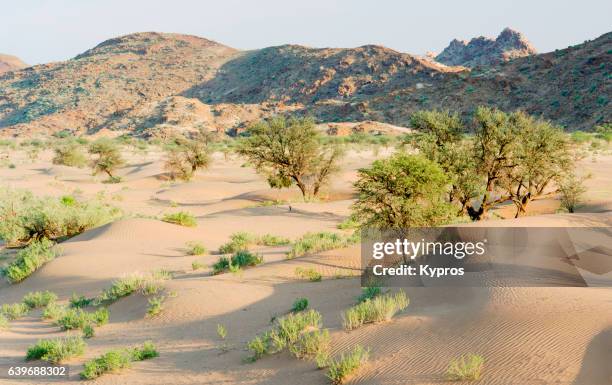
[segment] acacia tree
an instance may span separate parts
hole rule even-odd
[[[511,158],[513,167],[505,168],[499,181],[499,185],[517,208],[515,218],[524,215],[530,202],[557,191],[548,189],[555,181],[559,183],[564,177],[573,171],[574,163],[569,143],[562,129],[542,120],[534,118],[520,111],[510,114],[510,122],[514,127],[514,131],[521,134],[516,138],[516,143]]]
[[[438,163],[450,179],[450,187],[447,198],[451,202],[458,202],[460,205],[459,214],[465,214],[469,202],[479,194],[481,188],[480,183],[481,177],[476,171],[475,161],[470,146],[470,141],[463,137],[464,127],[458,114],[447,111],[437,111],[421,111],[414,113],[411,117],[412,126],[420,131],[414,143],[423,155],[429,159]]]
[[[113,140],[106,138],[101,138],[92,143],[89,148],[89,153],[98,156],[97,158],[92,161],[92,166],[94,174],[95,175],[101,172],[107,173],[110,181],[120,181],[113,174],[116,170],[125,164],[125,162],[122,157],[118,146]]]
[[[184,180],[190,180],[198,169],[209,167],[211,160],[208,146],[209,136],[204,133],[199,133],[194,140],[183,136],[175,136],[169,145],[167,158],[164,167],[168,171],[173,179],[177,177]]]
[[[375,161],[370,168],[359,169],[359,178],[355,185],[359,196],[353,207],[353,216],[364,226],[383,229],[406,229],[412,227],[423,227],[440,225],[449,222],[454,216],[454,207],[445,200],[445,193],[448,187],[449,180],[439,165],[421,156],[398,153],[390,158]]]
[[[237,152],[254,165],[257,172],[266,176],[271,187],[285,188],[295,184],[301,192],[304,200],[316,197],[324,184],[328,182],[331,175],[338,170],[338,162],[342,155],[340,147],[332,145],[322,145],[321,140],[321,135],[316,129],[314,120],[310,118],[292,118],[276,117],[252,125],[246,132],[246,136],[239,144]]]

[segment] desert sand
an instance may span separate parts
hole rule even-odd
[[[482,384],[564,384],[603,385],[612,383],[612,288],[405,288],[411,305],[390,322],[366,326],[350,332],[342,330],[340,312],[354,304],[360,290],[358,246],[285,260],[286,247],[258,247],[254,249],[264,255],[264,264],[237,274],[210,275],[210,268],[193,271],[190,264],[198,259],[208,266],[219,257],[214,252],[235,232],[271,233],[296,239],[308,231],[334,231],[349,214],[353,196],[351,185],[357,169],[388,153],[357,152],[350,152],[328,191],[329,199],[314,203],[299,203],[297,192],[271,190],[261,177],[239,159],[216,154],[211,169],[200,172],[191,183],[170,183],[163,178],[161,152],[130,156],[129,165],[120,171],[125,181],[118,184],[103,184],[90,175],[90,170],[50,165],[51,152],[44,152],[34,163],[18,152],[12,158],[17,167],[0,169],[0,183],[46,195],[60,196],[75,191],[86,198],[104,192],[106,198],[125,211],[126,218],[81,234],[63,243],[63,254],[19,284],[0,283],[0,303],[18,302],[29,291],[52,290],[64,301],[73,293],[93,296],[117,278],[135,272],[147,272],[163,268],[175,273],[166,290],[177,294],[167,300],[163,313],[155,318],[146,317],[147,298],[135,294],[110,305],[110,323],[97,329],[84,356],[71,361],[71,378],[50,383],[75,383],[84,362],[112,348],[154,340],[161,355],[157,358],[137,363],[121,373],[104,375],[92,384],[327,384],[326,375],[311,362],[298,360],[285,353],[265,357],[254,363],[243,363],[246,342],[269,327],[271,318],[285,314],[297,297],[308,297],[311,307],[322,312],[324,326],[331,329],[333,354],[344,352],[358,343],[371,348],[371,361],[349,381],[356,384],[445,384],[444,373],[449,361],[460,354],[477,353],[487,357]],[[583,159],[580,169],[591,174],[585,204],[576,214],[555,214],[559,203],[553,198],[534,203],[528,217],[503,220],[504,225],[553,226],[612,225],[612,155],[598,155]],[[39,310],[12,323],[8,330],[0,330],[0,366],[23,362],[26,349],[39,339],[66,335],[59,328],[41,319]],[[192,229],[162,222],[151,217],[186,209],[198,217],[198,226]],[[312,267],[324,275],[322,282],[301,281],[294,275],[295,267]],[[214,254],[200,257],[186,255],[185,242],[200,241]],[[228,350],[221,350],[216,324],[226,325]],[[294,200],[290,211],[287,204],[266,206],[262,202],[277,199]],[[0,384],[29,383],[33,380],[0,380]],[[512,208],[498,210],[496,216],[512,216]]]

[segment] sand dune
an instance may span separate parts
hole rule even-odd
[[[18,170],[0,170],[0,176],[13,185],[56,196],[79,188],[86,197],[102,192],[127,213],[154,215],[181,210],[191,211],[198,218],[197,228],[187,228],[151,219],[134,218],[121,220],[86,232],[63,243],[63,254],[19,285],[0,284],[1,303],[17,301],[30,290],[54,290],[64,301],[73,293],[93,296],[123,274],[164,269],[172,270],[176,277],[167,283],[167,291],[177,295],[167,299],[163,313],[157,318],[146,318],[147,299],[139,294],[119,300],[110,307],[110,323],[99,328],[84,357],[71,361],[71,377],[66,383],[74,383],[84,361],[110,349],[153,339],[160,350],[160,358],[135,364],[132,369],[98,378],[95,384],[327,384],[326,376],[310,362],[297,360],[284,353],[264,358],[252,364],[243,364],[245,342],[270,327],[270,319],[286,314],[296,297],[308,297],[311,307],[322,312],[325,327],[331,328],[333,353],[344,352],[358,343],[371,348],[372,359],[349,383],[370,384],[442,384],[449,359],[465,353],[478,353],[487,357],[482,384],[534,385],[545,384],[600,385],[611,383],[610,356],[612,321],[612,288],[460,288],[418,287],[404,289],[412,301],[406,311],[392,321],[347,332],[341,328],[341,311],[353,304],[360,293],[359,260],[359,246],[285,260],[286,247],[256,247],[264,255],[264,264],[237,274],[210,275],[210,268],[193,271],[190,263],[196,259],[209,266],[219,255],[196,257],[186,255],[185,242],[199,240],[214,252],[234,232],[243,231],[297,238],[309,231],[338,231],[335,226],[350,213],[349,187],[357,169],[374,160],[376,154],[350,154],[340,178],[335,180],[330,195],[339,199],[314,203],[294,203],[263,207],[260,202],[291,196],[268,189],[265,182],[235,160],[215,159],[211,170],[201,174],[190,184],[169,184],[154,177],[161,172],[160,161],[124,169],[125,182],[118,185],[95,184],[85,170],[44,171],[38,163],[19,163]],[[59,329],[41,320],[39,310],[29,316],[11,323],[11,328],[0,332],[0,365],[22,361],[26,349],[38,339],[63,335]],[[611,226],[612,213],[603,211],[572,214],[551,214],[476,224],[490,226]],[[295,267],[312,268],[324,275],[323,282],[310,282],[296,278]],[[610,193],[610,175],[598,174],[590,183]],[[227,352],[219,348],[222,343],[215,332],[217,323],[228,327]],[[612,158],[597,161],[596,168],[605,170]],[[1,378],[0,384],[15,383]]]

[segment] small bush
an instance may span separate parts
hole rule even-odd
[[[57,300],[57,295],[49,291],[42,292],[39,291],[35,292],[31,292],[27,294],[23,297],[23,303],[27,305],[31,309],[39,308],[47,306],[48,304]]]
[[[458,359],[453,359],[450,363],[446,373],[447,379],[451,381],[457,381],[480,380],[481,374],[484,364],[484,357],[480,355],[468,354],[468,355],[459,357]]]
[[[358,298],[358,303],[365,302],[365,301],[370,300],[382,294],[382,290],[380,286],[370,286],[366,287],[362,287],[362,293]]]
[[[227,330],[225,326],[221,324],[217,324],[217,335],[223,340],[226,338],[227,334]]]
[[[278,319],[274,329],[273,329],[253,338],[247,345],[247,349],[253,353],[249,360],[255,361],[265,354],[272,354],[281,351],[287,346],[291,347],[305,330],[318,329],[321,327],[322,317],[320,313],[314,310],[310,310],[302,312],[291,314]]]
[[[571,135],[571,140],[575,142],[576,143],[584,143],[589,141],[593,138],[588,133],[581,131],[573,131]]]
[[[205,267],[205,264],[199,261],[193,261],[192,264],[192,270],[197,270],[201,269]]]
[[[274,235],[270,234],[265,234],[259,238],[258,243],[259,244],[267,246],[280,246],[287,245],[291,243],[291,240],[287,238]]]
[[[234,253],[247,250],[250,245],[255,244],[257,240],[255,236],[251,234],[244,232],[238,232],[230,235],[230,241],[226,243],[219,248],[219,252],[222,254],[227,254]]]
[[[75,293],[73,293],[69,301],[70,303],[70,307],[77,308],[83,308],[89,306],[93,303],[94,299],[85,297],[84,295],[79,296]]]
[[[113,283],[110,288],[105,289],[104,291],[93,300],[92,304],[96,306],[104,303],[107,304],[112,303],[123,297],[130,295],[135,292],[139,291],[144,295],[149,295],[158,293],[164,286],[164,282],[172,277],[167,271],[159,271],[147,275],[137,274],[128,276],[115,281]]]
[[[92,325],[88,324],[82,328],[83,336],[83,337],[88,339],[94,337],[95,333],[95,331]]]
[[[329,332],[327,329],[321,330],[315,330],[302,332],[295,342],[289,346],[289,350],[296,358],[303,359],[316,359],[318,356],[318,362],[324,357],[329,356],[330,340]]]
[[[358,345],[350,352],[342,355],[336,359],[332,359],[329,363],[329,368],[327,376],[333,384],[343,384],[351,374],[353,374],[357,369],[368,361],[369,357],[369,350]]]
[[[61,143],[54,148],[55,155],[53,159],[52,158],[52,163],[58,165],[63,165],[73,167],[84,168],[87,164],[87,159],[81,148],[79,144],[73,141],[65,143]]]
[[[367,323],[372,323],[390,320],[396,313],[405,309],[408,305],[409,301],[406,295],[402,290],[394,294],[388,294],[376,297],[370,300],[367,300],[356,305],[345,311],[342,316],[343,320],[343,325],[348,331],[359,327]]]
[[[359,227],[359,223],[352,217],[349,217],[336,226],[338,227],[336,228],[343,230],[355,229]]]
[[[170,223],[187,227],[196,227],[197,223],[196,219],[190,212],[181,211],[180,212],[169,214],[164,215],[162,221]]]
[[[231,258],[231,259],[223,256],[219,258],[217,262],[213,264],[213,274],[219,274],[227,270],[231,271],[235,271],[241,268],[251,266],[255,266],[263,262],[263,257],[249,252],[250,251],[243,250],[235,253]]]
[[[62,317],[66,312],[68,310],[66,306],[57,304],[58,303],[50,302],[45,308],[42,314],[42,318],[52,320],[56,320]]]
[[[302,279],[307,279],[312,282],[318,282],[322,280],[322,275],[314,269],[312,268],[305,269],[298,266],[295,270],[295,275]]]
[[[295,241],[291,249],[287,255],[287,258],[295,258],[310,253],[314,253],[334,249],[346,247],[354,242],[352,237],[348,237],[334,233],[326,232],[320,232],[318,233],[307,233],[299,239]]]
[[[77,336],[71,336],[63,338],[58,338],[50,340],[39,340],[38,343],[29,347],[26,354],[26,360],[34,360],[39,359],[54,363],[60,363],[70,358],[79,356],[84,353],[86,345],[82,338]]]
[[[14,283],[21,282],[46,263],[55,258],[58,254],[58,249],[53,247],[53,243],[44,237],[42,240],[33,242],[25,248],[19,251],[14,261],[4,268],[3,267],[2,273],[10,283]]]
[[[109,319],[109,311],[105,308],[101,308],[94,312],[87,312],[78,308],[72,308],[66,310],[62,316],[56,320],[56,324],[64,330],[82,329],[87,325],[96,324],[94,325],[100,326],[106,324]]]
[[[309,302],[307,298],[298,298],[293,304],[292,309],[291,307],[291,312],[299,312],[305,310],[308,306]]]
[[[3,313],[0,313],[0,329],[4,329],[8,328],[9,324],[9,320],[8,319]]]
[[[151,317],[153,317],[159,315],[163,310],[163,303],[167,297],[163,296],[158,296],[148,299],[148,301],[149,305],[147,309],[147,315]]]
[[[205,246],[201,243],[197,242],[190,242],[185,246],[187,246],[189,255],[195,255],[193,256],[206,254],[207,250]]]
[[[3,304],[0,308],[0,312],[3,316],[9,320],[14,320],[22,317],[28,314],[30,310],[30,307],[23,303],[16,303],[12,304]]]
[[[140,361],[156,357],[159,355],[154,346],[151,342],[145,342],[142,347],[110,350],[99,357],[85,363],[84,369],[80,374],[81,378],[90,380],[98,377],[105,373],[112,372],[116,372],[121,369],[129,367],[133,361]]]

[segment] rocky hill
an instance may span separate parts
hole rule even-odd
[[[366,46],[350,49],[320,49],[289,45],[250,51],[239,51],[202,38],[174,34],[140,33],[109,40],[69,61],[36,66],[0,75],[0,133],[11,134],[68,129],[79,133],[92,133],[104,128],[150,134],[167,130],[186,130],[201,127],[230,132],[262,117],[285,112],[312,115],[325,122],[374,120],[401,126],[408,124],[410,113],[422,108],[448,108],[460,110],[467,116],[480,104],[494,105],[507,110],[520,108],[553,120],[569,129],[586,128],[611,119],[609,108],[612,32],[592,41],[546,54],[532,55],[473,69],[449,66],[379,46]]]
[[[438,55],[434,58],[439,62],[447,65],[472,67],[495,64],[516,58],[532,55],[537,53],[535,49],[521,33],[506,27],[495,40],[482,36],[470,40],[469,42],[455,39]]]
[[[0,54],[0,74],[5,72],[12,71],[27,67],[28,65],[18,58],[12,55]]]

